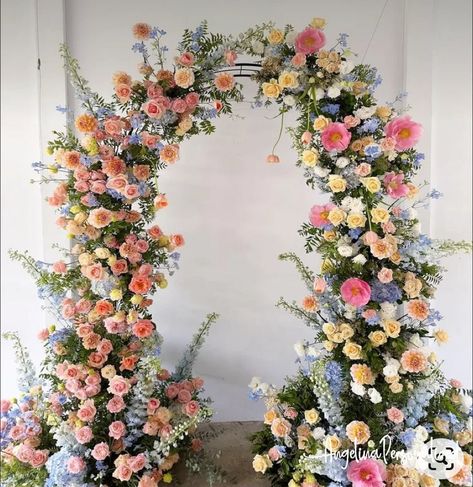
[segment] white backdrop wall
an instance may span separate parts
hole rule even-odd
[[[369,49],[369,42],[384,3],[379,0],[296,1],[290,2],[240,0],[233,10],[214,0],[174,4],[158,0],[123,1],[101,0],[40,0],[37,17],[33,0],[2,2],[2,195],[3,215],[2,223],[3,295],[2,322],[4,329],[18,329],[38,363],[42,353],[33,336],[48,320],[41,312],[34,288],[16,264],[4,257],[8,248],[29,249],[36,257],[53,259],[50,243],[62,238],[52,224],[53,211],[38,202],[48,192],[27,184],[31,176],[30,163],[41,158],[41,149],[51,129],[62,122],[54,107],[65,102],[66,94],[59,60],[55,55],[57,44],[65,38],[95,91],[111,93],[111,74],[119,69],[136,73],[137,56],[131,52],[130,25],[144,20],[168,31],[167,41],[171,57],[182,31],[207,18],[211,30],[235,34],[267,19],[301,28],[315,15],[328,19],[327,38],[334,39],[340,31],[350,34],[350,45],[367,63],[378,66],[384,81],[377,94],[381,101],[393,100],[397,94],[407,89],[415,118],[423,122],[425,131],[421,147],[428,157],[421,177],[432,178],[445,197],[423,215],[424,230],[439,238],[471,239],[471,169],[470,112],[471,30],[469,0],[389,0]],[[278,129],[274,111],[252,110],[247,103],[236,107],[237,118],[218,120],[215,135],[197,137],[183,145],[181,160],[163,174],[161,186],[170,199],[170,207],[158,215],[159,224],[167,231],[184,233],[186,244],[182,251],[181,269],[171,280],[168,288],[156,296],[153,313],[165,340],[162,357],[170,366],[177,361],[194,330],[210,310],[222,314],[195,368],[206,380],[208,393],[215,399],[216,419],[259,419],[262,407],[247,400],[246,385],[254,374],[278,385],[295,370],[293,344],[311,335],[301,322],[274,306],[279,296],[300,300],[305,291],[293,267],[276,259],[280,252],[294,250],[315,270],[319,264],[317,256],[304,256],[303,241],[296,233],[311,206],[325,197],[306,188],[287,137],[279,146],[280,166],[264,163]],[[450,272],[438,295],[436,305],[441,310],[453,341],[440,351],[448,374],[471,383],[471,367],[464,366],[471,357],[470,257],[458,256],[447,262]],[[11,349],[4,347],[2,393],[10,396],[15,390]],[[36,71],[37,51],[42,61],[41,78]],[[248,80],[245,89],[250,98],[255,89]],[[69,105],[78,108],[70,96]]]

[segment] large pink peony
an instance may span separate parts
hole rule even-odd
[[[382,462],[370,458],[357,461],[353,461],[348,465],[347,476],[352,483],[353,487],[383,487],[386,476],[386,468]]]
[[[343,123],[335,122],[336,123],[331,123],[322,131],[321,136],[322,143],[324,147],[327,151],[342,151],[346,149],[349,145],[351,138],[351,133],[347,129]]]
[[[340,289],[343,300],[347,303],[358,308],[364,306],[369,302],[371,295],[371,289],[368,283],[360,279],[356,278],[348,278],[342,285]]]
[[[331,224],[328,219],[328,215],[331,209],[335,207],[335,204],[330,203],[323,205],[315,205],[311,208],[309,216],[309,220],[312,225],[317,228],[323,228]]]
[[[405,150],[413,147],[419,140],[422,134],[422,125],[411,120],[410,116],[397,117],[385,125],[384,131],[387,137],[393,138],[396,142],[395,149],[399,151]]]
[[[404,173],[399,173],[390,172],[385,174],[383,181],[385,187],[387,192],[391,197],[396,199],[404,197],[409,193],[409,186],[404,183]]]
[[[311,27],[308,27],[298,34],[295,39],[295,49],[297,53],[301,53],[306,55],[314,53],[320,50],[325,44],[326,40],[325,35],[321,30]]]

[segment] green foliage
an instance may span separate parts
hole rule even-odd
[[[0,479],[2,483],[2,486],[9,487],[43,487],[47,478],[48,474],[45,467],[35,469],[30,466],[19,461],[13,458],[6,460],[6,454],[2,454],[0,461]]]

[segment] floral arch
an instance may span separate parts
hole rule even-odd
[[[46,356],[41,377],[33,377],[31,364],[17,340],[23,395],[18,402],[2,401],[2,462],[7,474],[5,485],[71,486],[118,485],[149,487],[172,482],[172,468],[182,456],[193,472],[206,461],[195,426],[211,416],[209,404],[202,397],[203,380],[192,376],[192,364],[216,315],[208,315],[173,373],[162,368],[158,357],[162,339],[149,311],[151,295],[167,286],[167,278],[177,269],[182,235],[166,233],[152,220],[168,203],[158,179],[160,171],[179,160],[181,142],[194,135],[213,133],[213,118],[231,113],[233,103],[243,100],[238,77],[250,77],[259,84],[255,106],[277,104],[283,132],[285,112],[298,110],[298,124],[288,129],[307,184],[329,194],[329,202],[312,207],[308,223],[301,228],[308,252],[316,250],[324,256],[321,270],[315,274],[291,253],[281,257],[294,262],[309,290],[301,304],[280,302],[314,329],[314,342],[299,346],[300,372],[280,390],[254,379],[250,395],[267,399],[264,429],[254,437],[254,470],[270,476],[273,485],[299,487],[326,485],[438,485],[439,479],[416,457],[427,439],[455,439],[455,470],[441,477],[441,483],[464,485],[471,481],[471,433],[467,421],[472,399],[458,382],[445,380],[426,345],[428,337],[444,342],[447,332],[435,327],[440,315],[428,304],[442,273],[437,258],[468,245],[433,241],[421,234],[415,210],[438,193],[431,191],[417,200],[420,189],[412,180],[424,157],[413,148],[421,136],[421,125],[402,112],[397,103],[378,105],[373,94],[380,80],[374,67],[354,63],[343,34],[331,49],[326,48],[323,19],[315,18],[301,32],[264,23],[234,38],[208,32],[205,22],[193,31],[185,31],[171,70],[165,67],[164,31],[143,23],[135,25],[133,50],[142,56],[138,81],[122,71],[113,76],[114,94],[110,102],[93,92],[79,71],[79,65],[64,46],[61,51],[71,81],[84,109],[48,145],[50,161],[33,165],[43,182],[58,182],[48,202],[59,210],[57,222],[74,241],[62,260],[49,264],[17,252],[11,253],[32,273],[49,310],[56,312],[59,326],[41,331]],[[351,461],[346,470],[340,461],[322,460],[320,451],[371,453],[389,430],[393,432],[397,448],[405,453],[405,459],[382,462],[369,458]],[[238,55],[250,55],[258,62],[237,64]],[[280,162],[274,148],[267,162]]]

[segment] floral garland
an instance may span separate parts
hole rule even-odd
[[[167,277],[178,268],[179,248],[185,242],[180,234],[166,234],[153,222],[156,212],[168,206],[167,196],[158,187],[158,172],[179,160],[179,144],[190,136],[214,131],[211,119],[231,112],[230,102],[242,100],[240,88],[231,74],[216,72],[231,61],[224,48],[226,37],[208,33],[205,23],[192,32],[186,30],[172,71],[165,69],[164,31],[145,24],[135,24],[133,50],[141,55],[140,80],[134,80],[125,71],[113,75],[114,94],[111,103],[94,93],[80,74],[78,63],[64,46],[61,51],[70,79],[85,111],[71,120],[65,132],[57,132],[47,148],[53,163],[34,163],[34,169],[41,175],[40,182],[58,183],[48,202],[60,213],[57,222],[74,242],[71,250],[62,249],[66,258],[51,264],[36,261],[28,255],[12,251],[12,257],[20,261],[36,280],[40,294],[51,312],[59,311],[58,320],[63,326],[43,330],[39,335],[45,344],[46,358],[43,365],[44,393],[28,390],[18,403],[2,401],[2,460],[9,473],[4,485],[87,486],[125,485],[148,487],[172,480],[171,469],[181,456],[192,456],[189,464],[206,463],[201,452],[202,442],[194,433],[197,424],[210,418],[212,413],[207,400],[202,398],[203,380],[192,376],[192,365],[216,315],[210,315],[195,337],[174,373],[162,369],[158,357],[162,340],[149,311],[153,293],[167,286]]]
[[[392,104],[378,105],[373,94],[381,79],[374,68],[353,62],[343,33],[333,48],[325,49],[324,19],[316,18],[303,30],[271,28],[255,41],[251,52],[263,55],[261,71],[255,76],[260,86],[256,105],[279,104],[282,128],[284,114],[293,107],[299,112],[298,125],[289,131],[308,185],[330,195],[330,202],[313,206],[300,234],[306,238],[306,251],[318,251],[323,257],[321,272],[315,276],[296,256],[287,253],[280,258],[295,262],[309,292],[300,305],[281,300],[280,304],[315,329],[315,342],[295,345],[301,365],[299,373],[278,390],[255,378],[250,385],[252,398],[266,398],[265,428],[253,436],[255,470],[269,476],[274,486],[305,487],[352,485],[356,487],[406,486],[471,485],[472,437],[471,396],[456,379],[448,382],[439,371],[435,354],[427,349],[428,338],[444,344],[449,335],[436,325],[442,316],[428,304],[443,273],[437,260],[448,253],[472,249],[469,243],[436,242],[421,233],[416,211],[441,194],[434,190],[418,201],[420,189],[412,181],[424,157],[414,149],[423,128],[396,107],[399,98]],[[446,481],[435,479],[417,455],[431,438],[450,438],[462,448],[461,463]],[[365,453],[376,452],[386,434],[393,436],[393,447],[418,459],[413,463],[396,460],[387,464]],[[359,455],[345,467],[337,453],[356,451]],[[280,161],[273,149],[267,162]]]
[[[214,131],[211,118],[231,112],[231,103],[242,100],[241,87],[223,67],[233,66],[239,53],[262,58],[260,72],[253,77],[260,84],[254,107],[276,103],[280,108],[282,134],[285,113],[294,107],[300,114],[297,127],[289,129],[308,185],[330,193],[331,203],[314,206],[300,233],[307,238],[307,251],[318,250],[324,257],[321,274],[315,276],[292,253],[283,257],[295,262],[310,292],[301,306],[282,300],[280,304],[305,320],[316,331],[315,342],[297,345],[302,370],[279,391],[255,379],[251,396],[267,398],[266,427],[254,437],[254,470],[269,474],[274,486],[308,487],[351,484],[361,487],[387,484],[434,486],[438,482],[418,469],[397,464],[386,465],[370,460],[352,462],[346,472],[339,462],[321,462],[317,454],[325,448],[333,453],[343,448],[371,451],[386,432],[393,431],[398,445],[412,451],[429,438],[452,437],[462,446],[464,466],[448,482],[467,486],[471,461],[470,395],[461,394],[458,382],[447,383],[438,372],[435,357],[425,349],[425,338],[433,337],[444,342],[447,332],[433,328],[440,317],[427,303],[442,275],[437,257],[469,245],[433,242],[419,232],[416,211],[427,199],[414,202],[419,189],[411,182],[424,157],[413,149],[422,128],[392,105],[377,105],[373,93],[380,80],[375,68],[352,63],[343,33],[333,49],[325,49],[324,20],[315,18],[301,33],[264,24],[234,38],[208,33],[206,25],[185,32],[172,70],[165,69],[164,31],[137,23],[133,50],[143,55],[139,82],[123,72],[113,76],[115,95],[110,104],[91,91],[66,48],[62,51],[72,82],[86,111],[74,119],[80,140],[70,126],[65,133],[56,133],[48,149],[56,162],[35,165],[43,182],[58,180],[58,186],[48,201],[60,211],[58,222],[77,243],[66,254],[69,262],[39,263],[27,255],[12,253],[35,275],[41,295],[53,310],[59,306],[64,327],[42,331],[47,356],[43,373],[51,388],[29,390],[18,405],[2,402],[2,458],[11,473],[9,485],[124,485],[150,487],[173,480],[170,471],[181,455],[200,449],[200,442],[190,437],[195,425],[212,414],[201,396],[202,381],[191,377],[191,364],[213,317],[203,325],[174,375],[161,368],[157,356],[162,341],[148,311],[151,293],[167,286],[166,276],[176,270],[182,236],[164,234],[152,221],[156,211],[167,206],[167,196],[158,189],[158,172],[179,159],[179,144],[190,136]],[[273,149],[267,162],[280,162]]]

